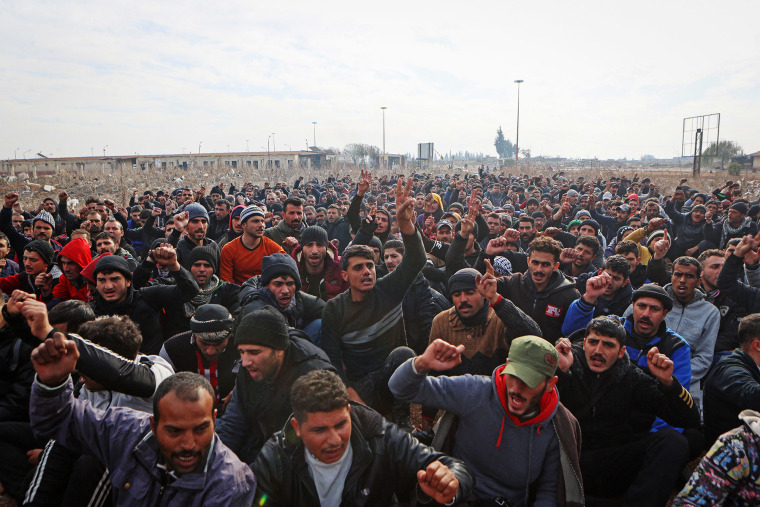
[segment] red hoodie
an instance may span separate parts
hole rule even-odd
[[[555,387],[550,392],[545,392],[540,401],[539,408],[539,412],[532,418],[525,421],[521,421],[509,411],[506,399],[507,394],[506,383],[506,376],[501,374],[506,364],[497,368],[495,375],[495,385],[500,402],[505,412],[516,426],[522,426],[537,425],[537,433],[540,434],[543,422],[553,414],[559,402],[558,394]],[[505,421],[503,418],[499,436],[496,447],[500,446]]]
[[[81,300],[86,302],[91,301],[89,290],[84,278],[81,278],[82,285],[78,288],[73,285],[65,275],[60,276],[58,284],[54,287],[52,295],[54,299],[64,300],[75,299]],[[91,255],[90,246],[84,238],[77,238],[72,240],[62,248],[58,255],[58,261],[64,256],[75,262],[83,269],[92,261]]]

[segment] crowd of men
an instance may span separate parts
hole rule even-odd
[[[760,490],[760,205],[731,180],[718,189],[691,188],[686,179],[667,190],[648,178],[617,176],[593,181],[553,171],[547,176],[515,176],[482,168],[476,173],[344,177],[229,186],[134,191],[127,208],[97,196],[86,196],[82,209],[70,209],[67,191],[38,203],[20,201],[18,193],[5,192],[0,226],[0,505],[149,505],[376,506],[428,504],[481,506],[674,505],[758,505]]]

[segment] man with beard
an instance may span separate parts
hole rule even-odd
[[[718,288],[718,278],[726,260],[726,255],[722,250],[710,249],[701,253],[697,260],[702,264],[701,288],[705,294],[705,299],[719,309],[721,317],[715,346],[713,363],[715,363],[722,357],[729,354],[740,345],[738,330],[739,322],[748,314],[743,301],[739,302]],[[748,268],[747,273],[751,272]]]
[[[403,400],[442,408],[458,417],[451,455],[460,459],[471,469],[475,478],[473,498],[478,505],[583,505],[583,486],[580,480],[580,429],[576,420],[560,402],[555,386],[558,355],[551,344],[537,336],[523,336],[512,341],[507,362],[493,370],[490,377],[485,375],[429,376],[430,372],[451,372],[461,363],[466,345],[455,346],[442,340],[434,340],[423,354],[405,362],[395,372],[388,383],[394,395]]]
[[[294,331],[289,333],[287,323],[281,313],[269,306],[247,314],[241,320],[235,332],[235,345],[239,353],[241,362],[231,400],[217,428],[217,433],[222,441],[227,445],[246,463],[252,462],[268,438],[286,424],[292,412],[289,395],[293,382],[302,375],[314,370],[334,370],[324,352]]]
[[[573,249],[568,248],[564,249],[560,255],[561,269],[565,274],[575,278],[587,273],[596,273],[597,269],[592,263],[601,248],[598,239],[594,236],[585,235],[581,230],[581,235],[577,238]]]
[[[191,203],[185,207],[184,211],[174,216],[174,229],[168,239],[170,244],[176,248],[178,257],[180,264],[187,269],[189,266],[188,262],[189,254],[193,248],[200,246],[209,246],[214,249],[219,253],[219,248],[215,241],[207,237],[208,223],[208,213],[202,205],[195,203]],[[187,233],[182,237],[183,230]]]
[[[758,231],[757,223],[747,216],[749,208],[745,202],[736,202],[730,206],[727,217],[724,221],[714,223],[712,227],[705,229],[705,241],[699,244],[701,249],[714,248],[725,249],[729,240],[736,238],[740,238],[746,235],[750,235],[754,236]]]
[[[277,226],[268,228],[264,232],[264,236],[271,239],[285,249],[288,254],[293,250],[292,242],[285,240],[293,237],[296,241],[300,241],[301,235],[306,226],[303,221],[303,201],[297,197],[291,197],[283,202],[284,207],[283,220]]]
[[[41,211],[37,216],[32,219],[32,234],[30,239],[26,237],[15,229],[11,223],[12,211],[13,206],[18,202],[19,196],[17,192],[10,192],[4,195],[4,204],[2,210],[0,210],[0,232],[3,232],[9,239],[10,245],[17,254],[24,251],[25,245],[33,240],[41,240],[49,243],[56,253],[62,248],[60,244],[52,239],[55,227],[55,219],[46,211]]]
[[[229,449],[215,439],[214,430],[213,390],[206,379],[195,374],[185,373],[176,374],[163,381],[155,393],[153,415],[120,409],[97,410],[84,401],[74,399],[70,374],[74,371],[79,354],[76,343],[57,333],[33,351],[32,359],[37,375],[32,391],[30,413],[33,427],[38,434],[50,436],[63,445],[91,453],[108,467],[113,476],[121,478],[112,480],[114,505],[160,504],[165,496],[182,505],[214,505],[249,504],[254,500],[255,480],[249,468],[233,456]]]
[[[556,345],[559,355],[558,392],[566,407],[577,417],[582,433],[582,450],[579,462],[587,494],[628,505],[665,505],[677,478],[688,459],[688,444],[680,434],[668,427],[652,433],[636,426],[636,420],[642,416],[652,419],[656,416],[681,427],[696,427],[699,423],[699,413],[688,391],[674,374],[674,362],[656,346],[648,348],[642,355],[646,363],[646,373],[625,359],[627,333],[616,319],[609,317],[597,317],[586,326],[582,346],[574,345],[566,338],[561,338]]]
[[[10,294],[15,290],[22,290],[29,293],[34,293],[43,300],[49,300],[61,274],[61,272],[54,265],[54,252],[49,243],[42,240],[33,240],[25,245],[22,256],[23,271],[12,275],[0,278],[0,291],[6,294]]]
[[[520,234],[519,247],[528,254],[530,244],[536,237],[536,233],[534,225],[536,223],[532,217],[521,215],[518,220],[517,229]]]
[[[405,188],[402,179],[397,180],[396,214],[405,249],[404,259],[393,272],[377,280],[373,251],[364,245],[354,245],[345,250],[341,259],[342,277],[351,284],[348,290],[327,302],[322,317],[322,346],[341,377],[347,385],[349,394],[354,401],[365,402],[383,414],[393,411],[395,420],[408,426],[408,405],[398,404],[387,389],[387,380],[399,364],[415,354],[407,345],[404,332],[402,300],[425,264],[425,254],[422,240],[413,223],[413,199],[408,198],[412,182],[410,177]]]
[[[262,260],[265,256],[275,253],[284,253],[283,249],[275,242],[269,238],[264,236],[265,226],[265,212],[257,206],[252,205],[245,208],[240,214],[240,222],[244,234],[226,243],[221,253],[220,264],[220,278],[225,281],[240,285],[252,277],[261,273]]]
[[[304,207],[304,220],[307,226],[312,226],[317,225],[316,216],[316,211],[314,205],[308,205]],[[312,198],[313,200],[313,195]]]
[[[81,276],[81,272],[92,260],[89,243],[84,238],[77,238],[72,240],[63,247],[58,257],[58,263],[64,276],[59,278],[59,283],[53,288],[51,307],[59,302],[71,299],[76,299],[87,302],[91,301],[91,296],[85,279]]]
[[[199,292],[198,286],[189,273],[178,263],[175,249],[169,245],[162,245],[152,250],[147,260],[165,267],[173,275],[176,285],[156,285],[135,290],[132,286],[132,273],[125,259],[115,255],[102,256],[96,263],[93,274],[96,281],[97,294],[91,306],[96,315],[127,315],[139,325],[143,340],[140,352],[147,354],[158,354],[164,340],[160,320],[169,306],[178,301],[185,302],[192,300]]]
[[[593,317],[612,315],[622,315],[631,304],[632,290],[629,282],[630,268],[630,262],[621,255],[614,255],[606,259],[601,273],[598,277],[594,274],[583,275],[577,280],[576,285],[582,296],[570,306],[580,306],[582,312],[593,311]],[[587,282],[593,278],[605,286],[605,290],[597,296],[595,290],[587,295]],[[568,336],[577,329],[572,328],[573,322],[566,319],[562,329],[564,335]]]
[[[697,205],[692,208],[690,213],[682,213],[676,210],[675,206],[677,202],[683,203],[685,196],[683,190],[677,189],[674,193],[672,199],[665,204],[664,210],[673,223],[674,227],[674,240],[670,251],[667,256],[671,259],[686,255],[696,257],[700,244],[705,238],[705,227],[707,227],[707,221],[705,220],[706,208],[704,205]]]
[[[665,322],[670,330],[685,339],[691,349],[691,372],[690,391],[697,405],[701,409],[701,382],[712,363],[720,322],[720,313],[714,305],[707,301],[703,292],[697,289],[702,272],[702,266],[696,258],[686,256],[677,258],[673,263],[672,273],[667,273],[660,256],[659,245],[648,267],[649,278],[655,281],[664,280],[670,275],[669,283],[663,287],[673,301],[673,308],[665,318]],[[630,315],[630,310],[623,315]]]
[[[175,372],[186,371],[196,373],[208,379],[214,391],[214,404],[220,415],[224,410],[224,403],[229,401],[235,382],[236,375],[234,371],[239,355],[235,347],[229,344],[234,320],[228,309],[220,305],[210,303],[199,306],[190,320],[190,330],[169,338],[163,345],[159,355],[170,363]]]
[[[110,217],[106,221],[103,227],[103,231],[113,234],[115,242],[118,247],[127,251],[133,258],[137,259],[138,255],[130,240],[126,237],[122,224],[115,217]]]
[[[226,235],[229,229],[230,215],[230,203],[225,199],[219,198],[214,203],[214,215],[209,218],[208,236],[216,242],[219,243]]]
[[[218,253],[210,246],[195,247],[190,253],[188,261],[190,265],[189,272],[198,285],[200,291],[193,299],[187,302],[181,301],[167,303],[168,310],[164,320],[164,329],[167,336],[183,333],[191,329],[192,317],[197,309],[202,305],[211,304],[222,305],[232,316],[237,316],[240,309],[239,296],[241,287],[236,284],[223,281],[216,275],[218,268]],[[150,276],[147,270],[151,268],[152,264],[145,261],[134,273],[133,281],[136,285],[139,279],[143,280]]]
[[[301,236],[301,244],[294,249],[291,255],[296,262],[301,282],[302,290],[306,293],[327,301],[348,289],[349,285],[341,276],[340,261],[338,250],[328,239],[328,235],[324,228],[317,226],[310,226],[305,229]]]
[[[341,217],[339,207],[334,204],[330,204],[326,211],[326,220],[322,226],[328,231],[328,237],[330,241],[337,239],[338,241],[338,252],[342,255],[344,249],[348,246],[351,241],[351,234],[349,222],[346,217]]]
[[[131,254],[119,246],[113,234],[109,232],[102,232],[93,238],[93,242],[95,246],[95,252],[97,255],[93,258],[95,258],[106,253],[119,256],[127,260],[130,270],[134,271],[137,266],[137,261]]]
[[[449,279],[448,284],[453,306],[435,316],[430,331],[428,344],[439,338],[455,346],[464,345],[460,364],[451,370],[442,372],[447,375],[459,375],[463,374],[490,375],[497,366],[504,363],[513,339],[526,335],[541,336],[541,330],[532,319],[510,301],[497,293],[493,265],[486,259],[486,274],[482,275],[473,268],[462,268]]]
[[[321,299],[301,291],[301,283],[295,260],[287,254],[276,253],[265,257],[262,261],[262,274],[251,278],[242,285],[239,297],[243,315],[267,306],[274,308],[282,314],[291,328],[302,330],[314,344],[319,345],[319,331],[321,327],[321,316],[325,303]]]
[[[535,321],[541,329],[543,338],[551,342],[562,336],[562,327],[568,308],[580,295],[574,285],[559,269],[559,258],[562,248],[558,242],[548,237],[538,237],[529,244],[528,267],[527,271],[498,278],[497,292],[512,302]]]

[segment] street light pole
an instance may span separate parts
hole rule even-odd
[[[107,144],[105,147],[104,145],[103,152],[103,157],[105,157],[106,148],[109,146]]]
[[[515,167],[519,159],[519,115],[520,93],[520,84],[525,81],[519,78],[518,80],[513,81],[518,84],[518,89],[517,112],[517,130],[516,137],[515,152],[516,160]]]
[[[312,121],[313,127],[313,146],[317,147],[316,146],[316,126],[317,122],[315,120],[313,123]]]
[[[383,153],[384,155],[386,151],[385,134],[385,111],[387,108],[387,106],[381,106],[381,108],[383,116]]]
[[[246,139],[246,151],[249,152],[249,141],[250,140]]]
[[[272,151],[276,152],[276,146],[275,137],[275,133],[273,133],[271,134],[272,138]]]
[[[14,151],[14,159],[17,159],[17,151],[21,148],[16,148]]]
[[[201,153],[201,149],[202,141],[199,141],[199,146],[198,151],[199,155]]]

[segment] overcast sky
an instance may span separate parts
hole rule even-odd
[[[518,79],[524,79],[520,93],[520,147],[531,149],[533,155],[602,158],[680,155],[683,117],[721,112],[721,139],[735,140],[748,152],[760,151],[760,3],[755,0],[599,2],[535,1],[415,1],[353,2],[319,1],[251,2],[221,1],[148,2],[0,0],[2,27],[0,31],[0,158],[31,157],[38,152],[55,156],[102,155],[104,146],[108,155],[198,152],[246,151],[266,151],[268,136],[276,150],[301,149],[312,144],[315,120],[317,145],[342,148],[349,143],[368,143],[383,148],[382,106],[386,106],[386,151],[393,153],[415,152],[418,142],[433,142],[439,154],[466,150],[496,155],[493,142],[499,124],[508,138],[515,141]]]

